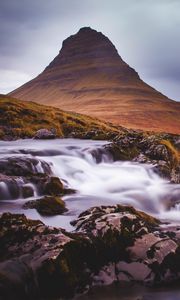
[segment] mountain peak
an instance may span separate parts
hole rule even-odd
[[[39,102],[43,104],[52,105],[59,107],[66,110],[82,113],[97,117],[117,124],[136,129],[141,129],[161,131],[162,130],[177,133],[178,123],[174,120],[178,120],[179,109],[179,105],[175,102],[169,99],[142,81],[136,71],[123,61],[115,47],[108,37],[90,27],[83,27],[75,34],[70,36],[63,42],[62,47],[59,53],[40,75],[10,94],[22,100],[30,100]]]
[[[78,32],[79,33],[85,33],[94,32],[98,32],[96,30],[91,28],[92,27],[86,26],[81,28],[80,28]]]
[[[126,69],[126,77],[130,72],[131,76],[138,76],[137,72],[128,66],[121,58],[112,42],[102,33],[95,30],[90,27],[83,27],[75,34],[70,36],[62,42],[62,47],[58,54],[45,70],[46,71],[59,66],[66,64],[66,66],[71,64],[71,68],[79,68],[79,66],[86,66],[96,68],[98,73],[103,73],[108,75],[110,72],[112,76],[113,70],[110,65],[114,65],[114,71],[118,66]],[[105,65],[109,65],[108,69]]]

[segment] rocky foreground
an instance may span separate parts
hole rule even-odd
[[[75,229],[72,234],[60,228],[54,228],[46,226],[42,222],[29,220],[23,215],[13,215],[5,212],[0,218],[0,293],[0,299],[44,299],[69,298],[86,291],[93,285],[107,285],[113,282],[139,282],[144,284],[157,285],[180,280],[180,228],[169,229],[164,226],[156,219],[131,207],[118,205],[105,207],[94,207],[82,213],[73,223]]]

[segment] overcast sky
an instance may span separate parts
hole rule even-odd
[[[0,93],[6,93],[11,91],[39,74],[50,62],[58,53],[62,45],[62,41],[70,35],[76,33],[81,27],[90,26],[95,29],[104,33],[113,42],[122,58],[131,66],[136,69],[142,79],[166,95],[173,99],[180,100],[180,0],[0,0]]]

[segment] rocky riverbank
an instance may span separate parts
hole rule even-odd
[[[114,160],[129,161],[135,161],[135,162],[152,164],[160,176],[168,179],[175,183],[180,183],[180,138],[178,135],[162,134],[157,135],[153,134],[149,134],[139,133],[134,131],[127,134],[122,134],[115,137],[110,145],[105,146],[106,150],[112,154]]]

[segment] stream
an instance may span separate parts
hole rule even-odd
[[[153,166],[149,165],[125,161],[118,161],[114,162],[112,157],[104,151],[104,145],[108,143],[104,141],[80,140],[74,139],[36,140],[29,139],[8,142],[0,141],[0,160],[9,157],[28,157],[37,159],[48,163],[54,175],[60,178],[65,186],[76,190],[76,194],[64,196],[68,212],[63,215],[50,217],[41,216],[35,209],[23,209],[22,206],[27,201],[38,198],[38,194],[34,187],[34,197],[23,199],[22,198],[5,200],[0,201],[0,212],[24,213],[29,218],[42,220],[45,224],[64,228],[68,230],[74,230],[69,221],[74,219],[83,211],[93,206],[121,204],[131,205],[138,209],[151,214],[161,219],[175,223],[180,225],[180,206],[178,203],[180,193],[180,189],[179,185],[170,183],[166,180],[159,177],[155,171]],[[8,194],[7,186],[0,181],[0,193]],[[44,172],[40,164],[38,166],[38,172]],[[21,185],[21,179],[19,181]]]

